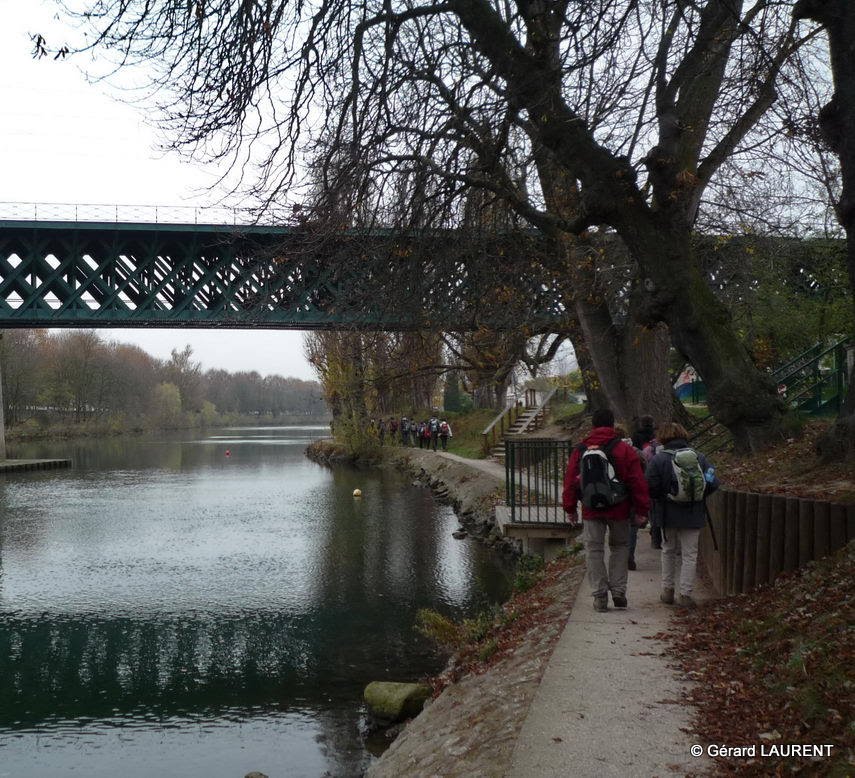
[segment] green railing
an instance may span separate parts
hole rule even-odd
[[[817,343],[772,371],[771,376],[778,385],[782,397],[792,410],[811,415],[838,413],[845,396],[847,380],[846,348],[850,338],[842,338],[830,343],[826,342]],[[711,413],[691,424],[689,430],[691,443],[709,455],[726,447],[732,440],[729,431],[720,424]]]
[[[511,522],[531,524],[562,524],[566,521],[562,506],[563,479],[573,447],[571,441],[563,440],[527,438],[522,439],[508,438],[505,442],[506,502],[511,511]]]
[[[783,397],[792,408],[813,415],[838,412],[844,399],[847,381],[846,350],[849,338],[842,338],[828,345],[819,343],[786,365],[775,371],[773,375],[781,388]]]

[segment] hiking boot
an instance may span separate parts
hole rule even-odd
[[[635,560],[633,556],[628,559],[628,570],[633,571],[637,570],[637,565]]]
[[[594,596],[594,609],[599,612],[604,612],[608,610],[608,599],[606,595],[600,596]]]
[[[675,595],[674,589],[668,588],[663,589],[660,595],[660,602],[671,605],[674,604],[675,599],[674,595]]]
[[[617,594],[612,593],[612,597],[613,603],[616,608],[626,608],[628,603],[625,595]]]
[[[697,607],[697,603],[691,596],[687,595],[680,595],[677,603],[679,607],[692,609]]]

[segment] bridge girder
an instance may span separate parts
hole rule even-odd
[[[542,249],[530,235],[465,245],[454,231],[406,237],[383,231],[318,236],[307,230],[287,227],[0,221],[0,327],[149,327],[434,330],[509,329],[525,323],[533,332],[556,329],[566,318],[560,275],[532,259]]]

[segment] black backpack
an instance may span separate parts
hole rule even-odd
[[[617,477],[612,458],[612,452],[617,443],[621,442],[621,438],[617,437],[601,447],[596,445],[588,447],[581,443],[578,448],[581,453],[579,469],[581,500],[585,507],[595,510],[605,510],[627,499],[629,495],[626,487]]]

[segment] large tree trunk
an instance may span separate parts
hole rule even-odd
[[[661,325],[643,326],[636,321],[635,311],[642,299],[635,293],[631,296],[625,322],[616,322],[602,294],[595,289],[597,267],[585,239],[564,234],[557,237],[571,282],[573,300],[566,302],[574,307],[579,327],[598,380],[599,388],[616,418],[630,424],[639,416],[651,415],[659,421],[672,420],[673,404],[668,368],[669,339],[666,327]],[[539,155],[537,162],[542,187],[550,209],[569,217],[573,215],[578,205],[576,184],[545,155]]]
[[[668,356],[670,345],[667,327],[660,325],[645,327],[639,324],[630,316],[624,324],[614,321],[605,302],[593,303],[585,299],[579,299],[576,307],[581,329],[606,402],[617,418],[629,424],[642,415],[651,415],[658,421],[671,421],[673,412],[673,403],[668,368]]]
[[[608,407],[609,401],[601,386],[593,360],[577,316],[570,316],[568,320],[568,327],[569,337],[574,349],[577,364],[581,374],[584,389],[587,399],[587,410],[591,411],[603,407]]]
[[[733,433],[735,445],[741,450],[755,450],[779,435],[784,408],[771,379],[756,368],[746,348],[735,335],[728,310],[713,294],[694,256],[688,226],[675,228],[673,216],[662,219],[658,226],[653,218],[646,223],[638,221],[624,238],[639,260],[648,308],[641,316],[651,321],[665,321],[669,326],[673,344],[695,368],[706,385],[710,411]]]

